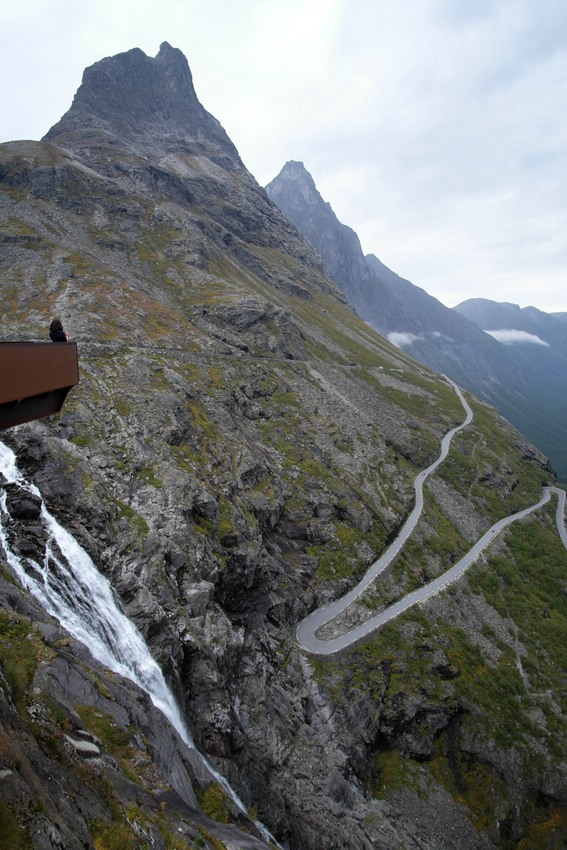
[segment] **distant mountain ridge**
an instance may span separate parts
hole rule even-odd
[[[531,306],[523,308],[516,304],[505,302],[496,302],[492,300],[483,298],[471,298],[456,306],[455,310],[487,332],[491,333],[506,329],[521,331],[540,339],[547,345],[555,348],[557,352],[567,356],[567,337],[565,333],[563,314],[549,314]]]
[[[564,375],[547,374],[529,357],[519,357],[517,350],[484,332],[483,327],[463,310],[448,308],[421,288],[400,277],[373,255],[364,256],[357,233],[338,220],[329,203],[325,202],[318,191],[312,177],[301,162],[289,161],[266,187],[267,194],[321,255],[327,272],[338,284],[355,310],[377,330],[397,346],[435,370],[445,374],[498,409],[547,455],[563,480],[567,480],[567,454],[563,447],[567,441],[567,423],[563,414],[561,390],[567,380]],[[560,328],[564,327],[559,319],[550,318]]]
[[[454,309],[506,346],[523,365],[532,377],[532,397],[541,404],[542,421],[548,429],[546,437],[547,452],[553,459],[564,480],[567,461],[567,339],[564,314],[548,314],[532,306],[523,308],[511,303],[498,303],[488,299],[476,298],[461,303]]]

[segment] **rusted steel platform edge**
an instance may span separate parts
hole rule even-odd
[[[76,343],[26,342],[0,342],[0,430],[60,412],[66,397],[71,388],[79,382],[78,354]]]

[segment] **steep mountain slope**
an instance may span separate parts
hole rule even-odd
[[[164,44],[155,60],[133,50],[88,68],[71,110],[42,142],[0,145],[2,323],[9,338],[45,338],[50,317],[58,313],[80,349],[81,379],[59,419],[19,427],[5,436],[55,515],[76,536],[110,580],[125,609],[140,629],[173,686],[198,746],[288,850],[407,848],[427,850],[550,847],[567,836],[567,786],[564,756],[567,740],[565,551],[557,540],[551,504],[509,532],[464,580],[340,657],[320,660],[298,651],[294,627],[309,611],[349,589],[403,524],[413,502],[413,478],[437,456],[442,436],[462,419],[462,407],[445,380],[390,344],[352,311],[335,283],[325,276],[320,258],[245,170],[220,126],[199,106],[184,56]],[[10,582],[10,569],[2,565],[0,767],[7,792],[1,819],[24,846],[53,847],[79,812],[82,847],[106,847],[112,834],[121,847],[253,847],[258,839],[205,817],[253,828],[195,768],[184,765],[190,784],[182,798],[167,735],[127,683],[100,669]],[[497,519],[535,502],[553,476],[539,452],[493,410],[471,397],[475,417],[427,487],[426,512],[387,580],[352,615],[360,618],[443,571]],[[34,513],[24,502],[7,529],[23,556],[37,553],[39,532]],[[88,763],[65,742],[82,731],[104,756]],[[33,799],[48,775],[56,778],[49,793]],[[25,677],[17,673],[25,652]]]
[[[562,476],[566,479],[567,461],[567,340],[564,321],[558,316],[550,315],[533,307],[521,308],[516,304],[494,302],[487,299],[470,299],[453,308],[513,350],[515,356],[524,363],[524,368],[530,372],[534,386],[541,388],[538,395],[544,413],[540,428],[546,435],[534,440],[540,444],[545,440],[550,454]]]
[[[545,377],[529,358],[517,358],[516,352],[478,332],[479,322],[461,320],[461,315],[471,318],[464,310],[455,313],[423,290],[391,271],[374,255],[364,256],[358,238],[352,229],[339,222],[329,204],[322,199],[311,176],[301,163],[290,161],[266,188],[268,195],[315,247],[323,259],[327,273],[336,281],[355,310],[377,330],[395,344],[432,368],[447,375],[498,409],[549,457],[563,479],[567,480],[567,465],[562,445],[567,434],[563,410],[557,403],[557,382]]]

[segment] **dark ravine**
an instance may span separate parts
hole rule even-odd
[[[50,317],[58,313],[80,350],[81,380],[58,419],[20,427],[4,435],[26,477],[35,482],[52,514],[75,536],[109,580],[174,689],[196,743],[287,850],[398,850],[419,845],[422,850],[551,848],[565,841],[567,808],[564,755],[567,733],[562,679],[566,664],[565,552],[557,543],[552,506],[505,534],[489,563],[483,561],[457,585],[338,659],[314,661],[297,650],[292,629],[309,611],[344,594],[396,534],[412,508],[414,475],[435,460],[442,437],[462,419],[459,401],[441,377],[391,345],[354,314],[309,242],[288,222],[242,165],[224,131],[199,105],[186,61],[178,51],[164,45],[155,60],[136,50],[103,61],[87,71],[72,108],[42,142],[15,142],[0,146],[2,320],[8,339],[45,339]],[[2,658],[0,770],[7,789],[1,814],[25,847],[76,847],[68,836],[75,819],[81,847],[102,847],[113,830],[125,847],[165,847],[173,834],[179,849],[251,846],[236,813],[185,763],[198,806],[189,811],[168,781],[170,740],[139,691],[98,666],[21,592],[2,557],[0,654]],[[440,573],[497,520],[534,502],[555,477],[545,458],[489,406],[469,396],[476,417],[428,485],[428,505],[411,542],[370,607],[381,606]],[[22,555],[35,553],[39,535],[33,505],[22,504],[12,533]],[[531,601],[533,616],[526,618],[522,601]],[[211,815],[231,821],[211,826]]]

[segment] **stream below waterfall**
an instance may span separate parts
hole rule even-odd
[[[178,733],[185,744],[198,754],[212,780],[219,782],[240,810],[246,814],[246,808],[230,785],[197,750],[181,715],[179,708],[159,666],[152,656],[141,634],[120,608],[111,585],[98,570],[90,557],[69,532],[61,526],[47,510],[37,487],[25,481],[17,466],[15,454],[0,441],[0,485],[2,477],[7,485],[16,485],[41,500],[41,521],[46,533],[47,542],[42,564],[12,550],[4,523],[9,517],[6,490],[2,487],[0,499],[0,545],[4,551],[9,565],[25,589],[33,595],[50,615],[54,616],[69,633],[88,648],[94,658],[105,666],[141,687]],[[257,827],[265,841],[280,846],[264,825],[256,821]]]

